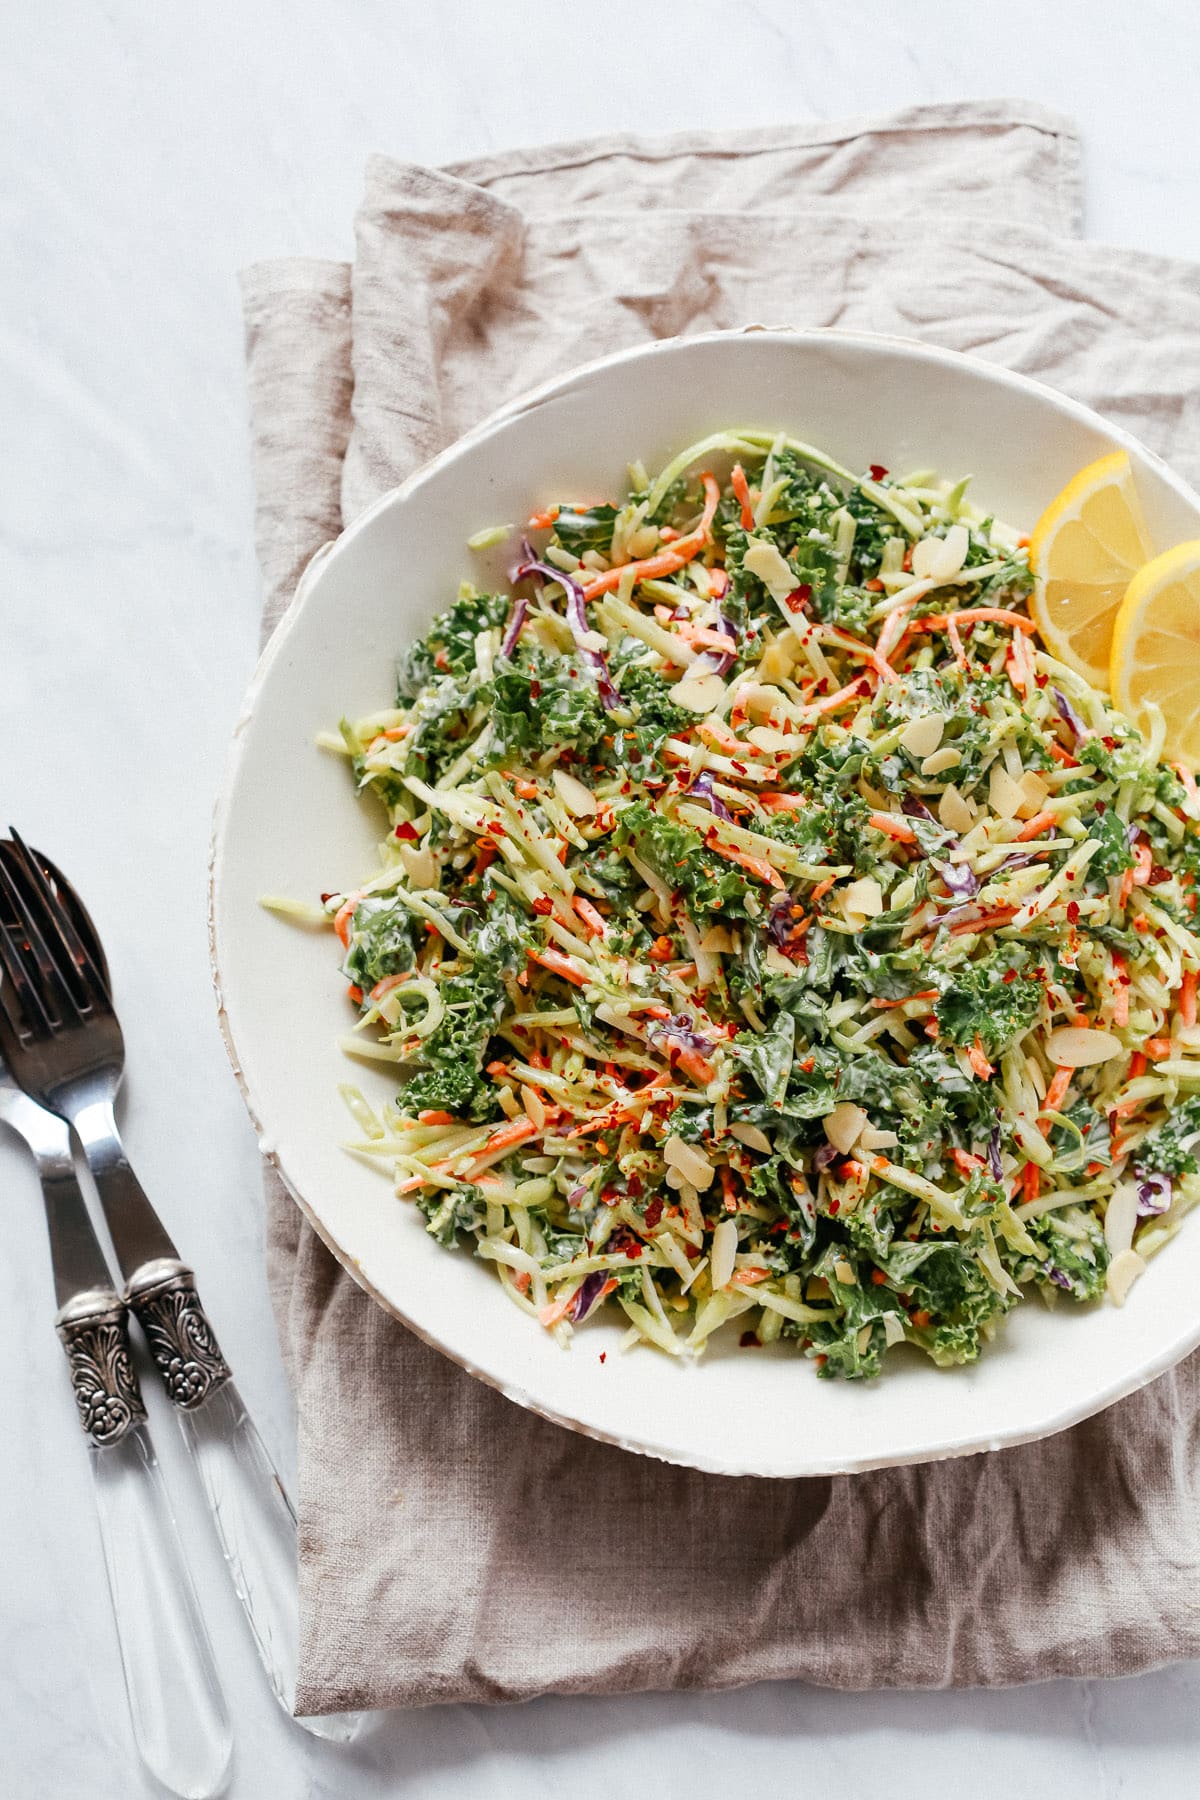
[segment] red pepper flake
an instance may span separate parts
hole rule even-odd
[[[871,464],[869,470],[870,475],[873,481],[880,482],[887,476],[889,472],[887,468],[881,465]]]
[[[1068,921],[1073,925],[1077,922],[1080,916],[1080,907],[1076,901],[1069,902],[1066,910]]]
[[[319,897],[322,904],[326,904],[336,896],[333,892],[324,892],[326,893],[321,893]]]
[[[599,1352],[599,1360],[601,1364],[606,1362],[607,1353],[604,1351]]]
[[[428,935],[433,936],[437,935],[437,928],[430,920],[423,921],[424,927]]]
[[[814,1358],[815,1364],[819,1367],[824,1367],[828,1360],[827,1354],[821,1353]]]
[[[540,681],[531,681],[529,685],[529,698],[532,700],[540,700],[542,696],[542,685]]]
[[[1098,816],[1103,816],[1107,810],[1105,801],[1097,799],[1095,803],[1095,809]]]
[[[757,1335],[753,1330],[747,1330],[742,1333],[739,1338],[739,1347],[761,1347],[761,1341]]]
[[[1104,736],[1101,740],[1105,748],[1114,751],[1117,747],[1117,740],[1112,736]]]
[[[398,840],[404,842],[415,842],[418,838],[418,834],[414,826],[408,822],[403,822],[395,827],[393,836]]]
[[[802,611],[812,596],[812,584],[803,583],[798,586],[787,595],[785,603],[789,610],[796,612]]]
[[[1016,978],[1016,970],[1011,968],[1005,972],[1002,978],[1002,982],[1006,985],[1012,983]]]
[[[877,1268],[872,1271],[871,1279],[873,1284],[879,1286],[886,1285],[887,1277],[883,1270]]]
[[[439,670],[444,672],[449,669],[449,660],[447,652],[444,648],[438,651],[435,657],[435,665]]]
[[[828,1202],[828,1211],[830,1215],[836,1215],[840,1209],[840,1201],[835,1197]]]
[[[538,896],[532,903],[532,911],[539,916],[549,916],[553,911],[553,903],[548,897]]]
[[[1035,674],[1034,679],[1035,685],[1040,689],[1044,689],[1048,683],[1049,677],[1044,674]]]
[[[661,1198],[655,1197],[646,1208],[645,1221],[647,1228],[652,1229],[658,1224],[664,1209],[664,1204]],[[632,1190],[632,1180],[630,1184]]]
[[[348,997],[354,1004],[359,1005],[362,1003],[364,996],[363,989],[358,984],[353,984],[347,989]]]

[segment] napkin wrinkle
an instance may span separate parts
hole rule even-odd
[[[1200,1358],[1066,1434],[990,1455],[803,1483],[715,1477],[633,1456],[525,1413],[406,1331],[352,1283],[273,1176],[267,1183],[270,1283],[300,1418],[301,1711],[681,1686],[720,1688],[785,1675],[843,1687],[1003,1684],[1069,1673],[1120,1674],[1200,1651],[1200,1545],[1196,1520]],[[1080,217],[1078,143],[1070,127],[1033,107],[988,101],[851,123],[554,146],[430,170],[380,157],[370,162],[356,228],[356,265],[260,265],[245,276],[248,357],[268,619],[281,611],[306,560],[342,523],[497,405],[572,364],[661,335],[768,319],[894,332],[978,353],[1045,379],[1128,424],[1184,472],[1200,470],[1200,282],[1190,265],[1060,240]]]

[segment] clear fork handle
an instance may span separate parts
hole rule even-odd
[[[290,1715],[294,1705],[298,1661],[297,1522],[290,1500],[231,1378],[212,1391],[201,1406],[176,1411],[181,1431],[199,1469],[232,1578],[276,1698]],[[345,1743],[357,1733],[363,1715],[346,1713],[295,1720],[314,1736]]]
[[[89,1447],[109,1586],[134,1737],[143,1761],[166,1789],[189,1800],[207,1800],[223,1789],[232,1747],[230,1726],[208,1636],[198,1606],[172,1510],[145,1425],[134,1425],[115,1443]]]

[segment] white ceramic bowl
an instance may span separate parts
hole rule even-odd
[[[797,1477],[937,1458],[1036,1438],[1090,1415],[1168,1368],[1200,1340],[1200,1226],[1185,1230],[1133,1289],[1124,1310],[1020,1307],[976,1368],[939,1372],[916,1354],[872,1384],[823,1383],[796,1353],[718,1347],[692,1368],[643,1349],[615,1356],[618,1326],[592,1323],[566,1352],[507,1300],[486,1265],[434,1243],[415,1209],[393,1198],[389,1181],[338,1147],[352,1131],[336,1087],[349,1078],[382,1100],[395,1084],[335,1048],[348,1017],[332,939],[290,927],[257,906],[264,891],[314,897],[373,868],[380,821],[354,799],[344,763],[313,748],[316,730],[390,702],[394,656],[480,567],[464,540],[484,525],[524,518],[535,503],[618,488],[633,458],[654,469],[685,444],[722,426],[789,430],[847,463],[975,474],[974,496],[1025,528],[1078,466],[1120,444],[1128,448],[1157,545],[1200,535],[1200,500],[1155,457],[1085,408],[1005,370],[907,341],[833,332],[710,334],[613,356],[537,391],[477,429],[372,508],[311,568],[254,676],[217,810],[211,899],[214,964],[229,1051],[266,1151],[310,1221],[358,1282],[422,1337],[514,1400],[566,1425],[639,1451],[717,1472]]]

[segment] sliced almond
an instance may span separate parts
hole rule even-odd
[[[902,733],[899,740],[900,745],[917,759],[923,759],[933,754],[941,743],[945,722],[943,715],[936,713],[928,713],[912,719]]]
[[[1146,1263],[1136,1251],[1126,1248],[1110,1263],[1106,1277],[1106,1286],[1108,1294],[1116,1305],[1122,1306],[1135,1280],[1145,1271]]]
[[[749,1123],[736,1122],[730,1125],[730,1134],[745,1146],[762,1154],[770,1154],[772,1147],[769,1140],[761,1129]]]
[[[1032,817],[1041,810],[1051,791],[1041,775],[1034,771],[1024,773],[1018,785],[1023,800],[1017,812],[1023,817]]]
[[[909,905],[916,897],[917,885],[915,879],[911,877],[907,877],[894,888],[891,897],[891,909],[895,910]]]
[[[969,804],[955,786],[951,785],[944,792],[938,805],[938,816],[941,823],[948,829],[961,835],[971,830],[974,824],[974,814]]]
[[[1137,1221],[1137,1188],[1134,1182],[1126,1181],[1118,1184],[1110,1197],[1105,1215],[1104,1226],[1105,1240],[1113,1259],[1131,1248]]]
[[[859,1146],[865,1150],[881,1150],[897,1147],[900,1141],[898,1134],[893,1131],[874,1127],[868,1124],[862,1131],[858,1139]]]
[[[969,549],[969,534],[964,526],[955,523],[942,537],[929,536],[922,539],[914,546],[911,560],[912,572],[918,580],[932,579],[938,581],[950,580],[961,571]]]
[[[992,811],[1001,819],[1009,820],[1016,816],[1023,803],[1023,796],[1021,786],[1000,763],[995,763],[991,771],[989,789],[989,803]]]
[[[544,1103],[536,1091],[525,1085],[521,1086],[521,1097],[526,1114],[539,1131],[544,1128],[546,1121],[546,1113]]]
[[[553,773],[553,783],[558,796],[568,813],[575,817],[590,817],[596,815],[598,804],[592,791],[576,778],[560,768],[556,768]]]
[[[799,647],[794,634],[789,627],[776,639],[767,645],[758,664],[758,673],[764,682],[776,682],[788,676],[796,661]]]
[[[777,602],[785,601],[797,586],[796,576],[774,544],[758,540],[752,540],[747,547],[744,557],[744,567],[762,581]]]
[[[727,1218],[720,1221],[714,1230],[710,1256],[710,1279],[713,1290],[718,1291],[727,1285],[734,1271],[738,1242],[737,1224],[733,1218]]]
[[[726,684],[720,676],[712,672],[702,675],[685,677],[675,684],[671,692],[672,702],[685,709],[700,715],[710,713],[720,705],[725,696]]]
[[[905,1334],[903,1324],[898,1314],[893,1311],[885,1311],[882,1316],[886,1344],[889,1348],[905,1340]]]
[[[412,885],[420,889],[428,889],[435,885],[436,877],[436,864],[432,853],[426,846],[403,843],[398,846],[401,861]]]
[[[843,911],[848,919],[856,916],[863,919],[877,916],[886,910],[880,883],[873,877],[864,877],[849,884],[840,894]]]
[[[853,1266],[844,1259],[837,1259],[834,1264],[834,1276],[840,1284],[846,1286],[858,1284]]]
[[[748,741],[768,754],[774,754],[788,749],[795,740],[770,726],[760,725],[751,728],[747,733]]]
[[[714,1179],[715,1169],[709,1158],[696,1146],[673,1135],[664,1142],[664,1158],[679,1172],[682,1177],[699,1191],[705,1191]]]
[[[1050,1033],[1044,1049],[1051,1063],[1072,1068],[1086,1067],[1100,1064],[1125,1054],[1125,1047],[1114,1034],[1088,1027],[1064,1027]]]
[[[868,1116],[864,1110],[855,1104],[849,1101],[840,1103],[822,1120],[827,1139],[842,1155],[848,1155],[868,1122]]]
[[[736,948],[735,938],[727,927],[718,925],[709,928],[699,940],[699,947],[702,951],[715,954],[731,954]]]
[[[945,746],[924,759],[921,764],[921,774],[927,778],[932,778],[959,764],[962,760],[960,751],[953,746]]]

